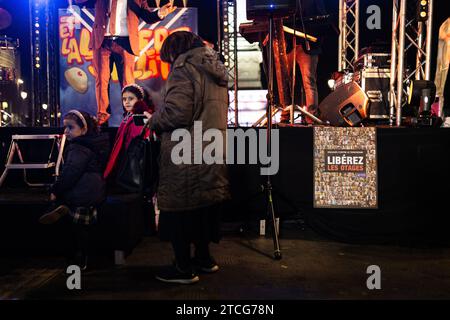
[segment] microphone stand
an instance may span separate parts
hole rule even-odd
[[[267,93],[268,101],[266,115],[268,120],[267,125],[267,144],[268,156],[271,156],[271,142],[272,118],[272,109],[274,105],[273,88],[273,17],[274,16],[270,15],[269,20],[269,72],[268,95]],[[273,225],[274,260],[279,260],[282,258],[279,241],[278,233],[279,231],[276,225],[276,221],[274,207],[273,203],[271,177],[268,173],[266,184],[264,188],[266,192],[268,206],[267,211],[268,216],[271,218]]]

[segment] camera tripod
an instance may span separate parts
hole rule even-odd
[[[289,108],[291,116],[290,123],[294,125],[294,121],[293,116],[295,111],[299,111],[302,115],[308,117],[314,121],[314,123],[322,125],[328,124],[327,123],[318,118],[309,112],[304,108],[299,107],[301,106],[296,105],[292,109],[292,104],[283,109],[283,108],[278,107],[274,106],[272,106],[271,114],[271,118],[273,119],[277,113],[287,109]],[[253,127],[264,126],[268,123],[268,119],[267,110],[266,113],[261,117],[252,125]]]

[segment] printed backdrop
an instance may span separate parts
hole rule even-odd
[[[314,127],[314,207],[319,208],[378,208],[378,191],[376,141],[376,128],[358,128]]]
[[[60,64],[60,97],[61,111],[63,115],[68,111],[74,108],[88,112],[94,116],[97,111],[95,88],[94,70],[92,64],[92,51],[88,47],[94,20],[94,10],[84,9],[74,6],[71,12],[65,9],[59,9]],[[182,30],[191,31],[197,33],[197,8],[179,8],[162,21],[149,25],[142,21],[139,26],[140,48],[140,56],[136,58],[135,74],[136,83],[142,85],[148,89],[155,104],[159,104],[161,100],[160,92],[169,72],[169,65],[161,61],[159,54],[163,42],[170,33]],[[120,89],[116,68],[114,66],[110,86],[111,116],[109,126],[119,126],[123,112],[121,104]]]

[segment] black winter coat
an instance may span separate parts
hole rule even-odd
[[[99,205],[106,197],[105,182],[103,178],[103,173],[108,156],[109,148],[109,137],[104,134],[92,134],[78,137],[69,142],[64,151],[64,162],[61,173],[57,180],[52,186],[50,191],[56,195],[57,199],[70,207],[85,207]]]
[[[157,194],[159,209],[166,211],[176,211],[193,210],[221,202],[229,198],[229,185],[226,164],[207,164],[203,162],[199,164],[194,164],[194,145],[192,141],[190,151],[191,164],[174,164],[171,158],[172,150],[180,141],[171,141],[171,136],[174,130],[182,128],[188,130],[193,140],[194,136],[194,121],[201,121],[203,131],[213,128],[219,130],[223,138],[223,147],[221,151],[225,157],[228,101],[227,85],[228,79],[226,70],[215,51],[205,47],[193,49],[179,56],[173,64],[165,88],[164,101],[161,107],[156,110],[151,119],[151,126],[161,137],[160,169],[159,184]],[[200,144],[202,152],[210,142],[204,142]],[[202,140],[202,136],[194,138]]]

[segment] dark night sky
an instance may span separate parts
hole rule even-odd
[[[361,25],[360,47],[362,48],[376,42],[390,42],[391,30],[392,0],[361,0],[361,9],[360,13]],[[19,38],[21,43],[22,73],[26,80],[29,69],[29,33],[28,10],[28,0],[0,0],[0,7],[6,8],[13,15],[13,23],[11,27],[0,31],[0,35],[5,35]],[[199,35],[212,42],[216,42],[217,36],[216,7],[216,0],[189,0],[189,6],[198,7],[199,13]],[[320,58],[319,67],[319,91],[322,98],[329,92],[326,82],[330,74],[337,69],[337,35],[332,35],[326,39],[323,50],[324,52]],[[432,74],[434,77],[434,67],[437,43],[437,34],[439,26],[450,14],[445,5],[448,0],[435,0],[434,23],[432,65],[433,63]],[[365,12],[368,6],[373,4],[380,6],[382,23],[381,30],[370,30],[365,27],[365,22],[368,16]],[[324,0],[328,12],[337,16],[338,12],[338,0]],[[58,7],[66,7],[66,0],[54,0]],[[175,0],[175,5],[182,6],[182,0]],[[154,0],[150,0],[150,5],[154,4]],[[168,1],[162,0],[162,5]]]

